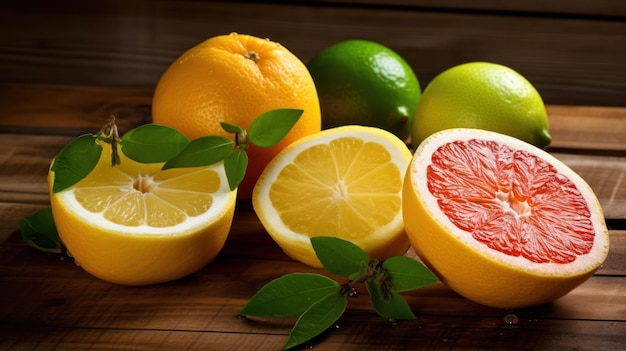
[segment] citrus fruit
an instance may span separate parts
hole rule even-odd
[[[235,207],[236,191],[230,192],[222,163],[206,167],[179,168],[160,171],[162,163],[147,164],[137,163],[120,153],[121,165],[111,167],[111,146],[104,143],[102,156],[93,171],[85,178],[70,188],[56,193],[50,192],[51,204],[54,220],[61,240],[79,265],[93,275],[106,281],[127,285],[143,285],[168,281],[180,278],[195,272],[214,259],[224,244],[231,225]],[[47,178],[51,189],[54,181],[55,172],[51,170]]]
[[[265,229],[284,251],[293,258],[314,267],[321,267],[310,242],[312,236],[334,236],[350,241],[363,249],[373,258],[379,259],[402,254],[408,249],[409,243],[404,230],[401,211],[402,180],[411,158],[410,150],[403,142],[392,134],[379,128],[360,126],[343,126],[325,130],[294,142],[272,160],[260,177],[255,187],[252,198],[253,207]]]
[[[501,308],[519,308],[547,303],[566,294],[589,278],[607,257],[609,238],[601,207],[593,191],[584,180],[564,164],[543,150],[509,136],[484,130],[459,128],[435,133],[420,144],[407,171],[403,193],[403,212],[407,233],[417,254],[451,289],[471,300],[489,306]]]
[[[322,115],[322,128],[326,129],[343,125],[362,125],[378,127],[391,132],[403,140],[408,138],[413,115],[421,95],[421,89],[416,75],[404,59],[390,48],[375,42],[364,40],[347,40],[332,45],[322,50],[311,59],[307,66],[317,87]]]
[[[515,137],[544,149],[551,141],[546,110],[542,98],[530,82],[517,72],[507,66],[486,62],[470,62],[453,67],[437,75],[426,87],[414,116],[411,135],[413,146],[417,147],[426,137],[438,131],[451,128],[478,128],[497,132]]]
[[[281,142],[271,148],[260,148],[250,144],[247,150],[249,161],[247,172],[238,192],[240,198],[250,198],[253,186],[265,166],[279,151],[292,142],[304,136],[320,131],[321,125],[319,101],[313,81],[306,67],[298,58],[279,43],[247,35],[233,33],[211,38],[186,51],[169,66],[158,81],[153,98],[152,117],[154,123],[173,127],[191,140],[201,136],[213,135],[234,136],[222,130],[220,122],[234,124],[247,130],[255,117],[270,110],[282,108],[300,109],[304,111],[298,122]]]

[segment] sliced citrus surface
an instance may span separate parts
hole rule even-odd
[[[601,265],[608,253],[609,238],[601,207],[593,191],[582,178],[559,160],[542,150],[510,136],[476,129],[450,129],[431,135],[418,148],[406,174],[403,198],[403,210],[407,233],[417,254],[451,289],[471,300],[491,307],[512,308],[531,306],[549,302],[566,294],[589,278]]]
[[[84,179],[72,187],[60,192],[50,192],[53,215],[60,238],[78,264],[91,274],[106,281],[129,285],[143,285],[174,280],[193,273],[212,261],[222,248],[230,228],[235,207],[236,191],[230,192],[222,163],[206,167],[172,169],[161,171],[162,163],[142,164],[127,158],[121,153],[121,165],[112,167],[110,159],[111,149],[110,144],[104,144],[102,156],[95,169]],[[55,174],[50,170],[48,180],[51,188]]]
[[[409,243],[404,230],[401,211],[402,181],[411,158],[410,150],[403,142],[391,133],[378,128],[361,126],[343,126],[329,129],[298,140],[283,150],[265,169],[255,187],[252,198],[254,209],[268,233],[289,256],[313,267],[321,267],[309,240],[313,236],[334,236],[348,240],[359,246],[373,258],[382,259],[395,255],[401,255],[408,249]]]

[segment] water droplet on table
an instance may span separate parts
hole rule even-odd
[[[518,323],[519,322],[519,318],[514,314],[508,314],[503,317],[503,319],[504,323],[508,325],[514,325]]]

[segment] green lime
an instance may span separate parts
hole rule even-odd
[[[426,137],[441,130],[459,127],[484,129],[510,135],[544,149],[551,143],[551,137],[548,131],[548,120],[546,110],[541,96],[529,81],[511,68],[499,64],[484,62],[472,62],[455,66],[441,73],[432,80],[425,89],[414,116],[411,133],[413,146],[417,147]]]
[[[417,78],[412,69],[402,57],[387,47],[375,42],[363,40],[348,40],[337,43],[322,50],[307,64],[317,89],[320,102],[323,129],[344,125],[364,125],[382,128],[394,134],[403,140],[408,139],[412,119],[421,95],[421,89]]]

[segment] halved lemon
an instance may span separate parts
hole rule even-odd
[[[404,142],[392,134],[379,128],[359,126],[343,126],[326,130],[298,140],[286,148],[269,163],[260,177],[254,189],[252,199],[254,209],[266,230],[287,255],[312,267],[321,267],[310,242],[312,236],[333,236],[348,240],[359,246],[373,258],[381,260],[391,256],[403,254],[410,247],[404,228],[401,203],[403,178],[411,158],[411,152]]]
[[[230,191],[222,163],[206,167],[184,168],[161,170],[162,163],[144,164],[133,161],[121,154],[121,165],[112,167],[110,163],[111,146],[104,143],[102,157],[95,168],[88,176],[72,187],[57,193],[50,192],[53,215],[61,240],[79,265],[93,275],[106,281],[128,285],[143,285],[174,280],[195,272],[213,260],[222,248],[229,232],[235,208],[236,191]],[[51,190],[55,174],[51,169],[47,179]]]

